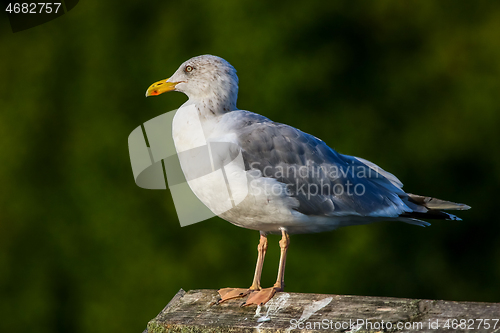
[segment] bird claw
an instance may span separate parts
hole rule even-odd
[[[229,300],[237,298],[241,298],[246,296],[250,294],[251,290],[250,289],[236,288],[223,288],[218,291],[220,298],[215,302],[213,304],[217,305]]]
[[[251,292],[247,300],[240,307],[244,307],[252,305],[263,305],[267,303],[276,293],[282,289],[274,287],[270,287],[272,288],[268,288],[262,289],[258,291]]]

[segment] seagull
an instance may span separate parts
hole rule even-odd
[[[442,210],[465,210],[471,208],[467,205],[404,192],[399,179],[368,160],[338,153],[321,140],[294,127],[273,121],[259,114],[237,109],[238,81],[235,68],[222,58],[211,55],[201,55],[190,59],[183,63],[171,77],[154,83],[147,89],[146,96],[155,96],[172,90],[187,94],[188,100],[177,110],[172,125],[172,134],[177,153],[189,151],[208,143],[228,143],[210,157],[212,162],[229,166],[226,160],[233,160],[236,154],[242,157],[242,163],[234,163],[226,170],[225,177],[241,179],[230,191],[232,196],[231,209],[225,209],[228,200],[220,195],[227,190],[216,177],[204,177],[202,181],[195,181],[193,175],[193,163],[181,160],[181,167],[192,191],[215,214],[237,226],[260,231],[256,269],[250,288],[225,288],[218,290],[220,297],[217,303],[248,296],[244,306],[265,304],[278,292],[283,291],[286,258],[291,234],[324,232],[347,226],[368,224],[380,221],[399,221],[420,226],[431,225],[420,219],[461,220],[459,218]],[[262,288],[260,284],[262,269],[268,245],[267,234],[281,234],[280,247],[281,251],[276,284],[269,288]],[[235,204],[234,197],[244,198]]]

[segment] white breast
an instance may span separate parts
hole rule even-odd
[[[206,128],[213,128],[216,119],[208,120],[201,120],[194,105],[189,105],[178,110],[174,118],[172,131],[175,146],[179,156],[181,167],[191,189],[200,200],[216,215],[221,215],[237,205],[248,195],[246,175],[241,154],[235,158],[230,158],[230,143],[222,146],[215,144],[225,142],[213,138]]]

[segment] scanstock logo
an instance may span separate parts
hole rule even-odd
[[[78,4],[79,0],[56,0],[56,2],[43,2],[39,0],[35,1],[29,0],[14,1],[6,0],[0,0],[2,6],[2,10],[7,14],[10,24],[13,33],[19,32],[43,24],[61,16],[68,12]]]
[[[146,122],[131,132],[128,139],[129,151],[134,178],[138,186],[147,189],[170,189],[175,207],[181,226],[193,224],[224,213],[235,207],[245,199],[248,193],[248,182],[244,166],[244,161],[239,147],[235,143],[207,141],[204,137],[202,127],[197,116],[197,112],[194,106],[182,108],[184,114],[192,113],[190,119],[196,119],[195,123],[190,124],[190,132],[193,138],[191,144],[194,148],[183,151],[176,151],[172,135],[172,125],[176,110],[168,112]],[[199,198],[203,198],[203,204]]]

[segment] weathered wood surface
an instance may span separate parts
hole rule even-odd
[[[148,323],[147,329],[142,333],[183,332],[321,332],[330,331],[359,333],[368,332],[500,332],[500,303],[459,302],[381,297],[290,293],[285,292],[277,293],[273,299],[263,306],[257,307],[240,307],[244,299],[231,300],[219,305],[211,305],[218,299],[216,290],[194,290],[187,292],[181,289],[159,315]],[[465,325],[459,326],[462,321]]]

